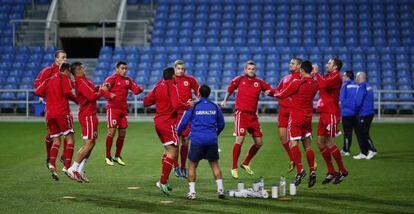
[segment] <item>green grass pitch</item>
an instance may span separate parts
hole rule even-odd
[[[371,134],[380,154],[373,160],[356,161],[348,157],[343,158],[351,175],[340,185],[329,184],[323,187],[320,183],[327,170],[314,141],[313,145],[318,163],[317,182],[314,188],[307,188],[307,178],[297,189],[298,194],[289,201],[281,201],[269,199],[244,199],[228,198],[224,200],[217,199],[215,183],[206,161],[200,162],[197,185],[198,199],[194,201],[188,201],[185,197],[188,190],[187,182],[172,175],[170,179],[174,189],[171,196],[164,196],[155,186],[160,173],[160,157],[163,149],[157,138],[152,123],[130,122],[123,153],[127,166],[106,166],[104,162],[105,123],[100,123],[98,140],[87,169],[90,184],[75,183],[59,171],[61,180],[57,182],[51,179],[44,164],[45,156],[43,138],[45,131],[44,122],[1,122],[0,127],[1,138],[0,147],[0,213],[323,213],[414,213],[413,181],[414,173],[414,145],[413,138],[414,124],[394,124],[374,123]],[[264,145],[252,162],[252,167],[255,171],[255,176],[249,176],[241,169],[239,173],[247,186],[251,186],[251,182],[261,176],[265,179],[266,189],[270,189],[271,184],[279,181],[280,176],[285,175],[290,182],[294,177],[294,173],[287,174],[287,158],[277,138],[275,123],[263,123]],[[231,123],[228,123],[220,139],[219,146],[222,150],[220,162],[223,172],[225,189],[236,189],[236,181],[230,177],[231,151],[233,140]],[[83,143],[80,137],[80,126],[76,122],[76,151]],[[246,139],[241,156],[242,160],[251,143],[251,139]],[[351,150],[355,154],[359,151],[355,137]],[[306,159],[302,153],[305,169],[307,169]],[[342,145],[342,137],[337,140],[338,145]],[[135,190],[128,190],[132,186],[140,188]],[[160,201],[173,201],[169,204],[164,204]],[[75,197],[71,199],[62,198],[66,196]]]

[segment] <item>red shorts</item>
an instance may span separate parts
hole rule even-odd
[[[262,133],[259,121],[256,113],[254,113],[242,112],[237,110],[235,113],[235,129],[234,133],[238,136],[246,136],[247,132],[251,134],[254,137],[262,137]]]
[[[190,129],[191,123],[189,122],[186,127],[184,131],[182,132],[182,136],[185,137],[189,136],[190,132]],[[184,113],[185,112],[178,112],[177,117],[176,126],[178,127],[179,122],[180,122],[182,117]]]
[[[178,136],[176,132],[176,127],[175,123],[171,123],[166,122],[159,124],[155,124],[155,128],[159,138],[161,142],[164,146],[173,145],[177,145],[178,141]]]
[[[321,113],[318,125],[318,132],[317,130],[318,136],[333,137],[339,136],[341,133],[338,127],[338,126],[340,122],[340,115],[338,114]]]
[[[96,140],[98,136],[98,119],[96,114],[94,115],[79,115],[78,117],[80,124],[82,128],[82,138],[85,140]]]
[[[116,128],[125,129],[128,127],[128,123],[127,118],[128,118],[127,113],[127,111],[111,108],[107,108],[107,127],[110,128]]]
[[[281,107],[279,112],[278,115],[278,127],[281,128],[287,128],[288,126],[289,118],[290,114],[290,110],[287,108],[285,108]]]
[[[70,133],[74,133],[73,126],[73,119],[72,115],[68,114],[70,115],[52,116],[47,116],[46,121],[47,126],[48,130],[48,135],[49,133],[50,138],[59,137],[63,135],[65,136],[66,135]]]
[[[312,134],[312,117],[308,117],[297,115],[291,115],[288,125],[288,130],[289,140],[301,140],[311,136]]]

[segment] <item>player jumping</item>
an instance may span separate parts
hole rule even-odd
[[[312,125],[313,100],[318,90],[318,85],[313,79],[311,74],[312,70],[312,63],[309,61],[305,61],[301,63],[300,68],[301,79],[295,79],[286,87],[282,91],[277,93],[276,96],[283,99],[289,97],[291,98],[291,104],[290,115],[288,125],[288,137],[290,141],[290,148],[297,170],[297,174],[294,182],[296,186],[300,184],[302,180],[306,175],[306,171],[302,168],[301,153],[298,144],[299,140],[302,141],[306,154],[310,173],[308,186],[313,187],[316,181],[315,166],[314,167],[315,161],[314,152],[311,145]]]
[[[226,107],[229,96],[238,88],[238,91],[236,96],[235,107],[236,110],[235,115],[235,127],[236,141],[233,146],[232,157],[232,166],[231,173],[232,177],[236,179],[239,178],[238,171],[238,160],[243,142],[246,135],[248,132],[252,135],[254,143],[250,148],[244,160],[241,165],[241,168],[245,170],[249,175],[253,175],[254,173],[250,166],[250,162],[262,145],[263,144],[260,124],[258,119],[257,112],[259,97],[262,91],[267,95],[273,95],[273,89],[268,83],[256,77],[256,66],[254,61],[247,61],[244,67],[244,75],[241,75],[233,79],[228,87],[227,92],[221,106]]]
[[[127,102],[128,91],[130,90],[136,95],[143,92],[144,88],[136,84],[131,78],[126,76],[127,70],[127,63],[122,61],[116,62],[116,70],[114,74],[110,76],[105,80],[104,85],[107,85],[110,93],[114,94],[116,96],[109,96],[109,92],[104,96],[108,99],[106,107],[107,109],[107,124],[108,130],[106,140],[106,156],[105,160],[107,165],[113,166],[115,162],[125,167],[125,163],[121,157],[121,153],[124,143],[126,132],[126,128],[128,127],[127,114],[128,105]],[[116,129],[118,129],[118,137],[116,143],[116,152],[114,157],[111,156],[111,149]]]

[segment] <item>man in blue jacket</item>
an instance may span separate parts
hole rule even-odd
[[[201,159],[206,159],[208,160],[214,176],[216,180],[218,197],[222,199],[224,198],[224,193],[222,177],[222,173],[218,163],[219,156],[218,153],[218,136],[224,128],[225,124],[223,115],[219,107],[208,99],[211,91],[210,87],[206,85],[202,85],[199,89],[199,94],[201,95],[201,99],[195,103],[193,107],[186,111],[178,125],[177,132],[180,137],[188,123],[191,122],[189,138],[191,142],[189,154],[188,179],[190,192],[187,194],[187,198],[192,200],[196,198],[195,184],[196,178],[196,169],[198,164]]]
[[[367,85],[366,78],[366,72],[357,72],[357,82],[359,86],[356,93],[354,102],[354,106],[357,117],[357,123],[356,130],[358,141],[360,147],[361,153],[352,157],[357,160],[364,159],[372,159],[377,153],[376,149],[369,134],[370,127],[373,119],[374,113],[374,97],[372,88]]]
[[[352,132],[356,126],[356,117],[354,107],[354,100],[355,96],[358,86],[354,81],[354,75],[353,71],[345,71],[343,77],[343,82],[340,93],[341,110],[343,130],[344,132],[344,145],[341,151],[342,156],[350,156],[350,149],[352,141]]]

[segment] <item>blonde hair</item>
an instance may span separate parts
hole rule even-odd
[[[174,63],[174,67],[176,67],[178,65],[184,65],[184,61],[182,60],[176,60]]]
[[[245,68],[246,70],[248,65],[252,65],[256,66],[256,64],[253,60],[249,60],[245,63],[244,70]]]

